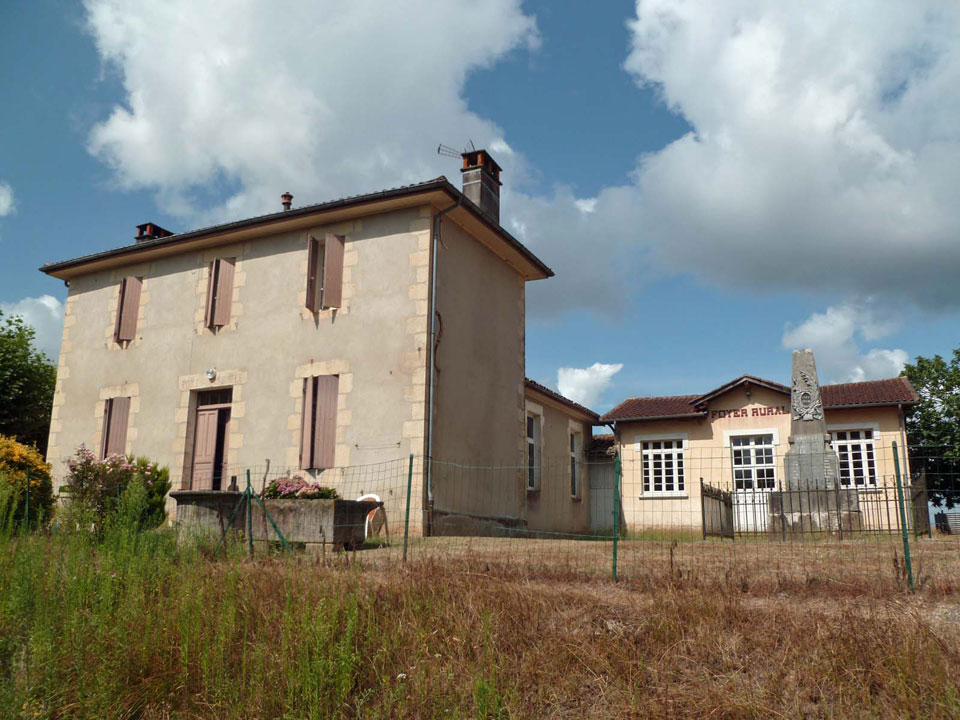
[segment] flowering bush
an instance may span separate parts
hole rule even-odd
[[[141,482],[145,490],[146,500],[140,512],[139,524],[142,529],[158,527],[166,518],[165,508],[166,496],[170,488],[169,471],[146,458],[125,457],[116,453],[102,460],[82,444],[73,456],[67,460],[68,478],[63,490],[70,498],[70,502],[89,511],[93,517],[93,522],[97,529],[101,529],[105,518],[118,509],[123,492]]]
[[[30,524],[33,528],[44,518],[49,517],[53,503],[53,492],[49,466],[36,448],[17,442],[14,438],[0,435],[0,481],[6,481],[16,494],[12,520],[16,527],[23,523],[27,500],[26,493],[28,475],[29,483]]]
[[[309,481],[299,476],[284,477],[273,480],[269,483],[262,494],[265,499],[336,499],[340,496],[334,489],[322,486],[318,483]]]

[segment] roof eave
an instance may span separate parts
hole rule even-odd
[[[553,271],[528,249],[508,232],[485,216],[476,205],[463,196],[447,179],[442,177],[421,184],[342,199],[200,229],[154,240],[126,246],[63,261],[43,265],[39,271],[62,280],[68,280],[99,268],[120,265],[117,261],[142,255],[166,254],[170,248],[273,226],[295,225],[315,216],[357,209],[423,195],[442,193],[452,202],[458,202],[486,230],[499,237],[528,268],[529,272],[516,268],[527,280],[542,279],[554,276]]]
[[[705,412],[690,413],[666,415],[618,418],[613,418],[601,417],[601,424],[628,422],[640,422],[675,419],[692,419],[704,417],[708,414]]]

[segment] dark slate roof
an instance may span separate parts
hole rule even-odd
[[[498,224],[492,221],[470,200],[448,181],[446,177],[441,176],[432,180],[371,193],[344,197],[339,199],[206,227],[138,243],[123,246],[67,260],[45,264],[39,270],[49,274],[62,270],[79,266],[102,259],[131,254],[159,246],[176,244],[208,235],[260,225],[265,225],[315,213],[376,202],[383,200],[438,190],[446,192],[454,202],[459,202],[548,277],[552,277],[554,272],[526,247]]]
[[[696,417],[706,415],[702,409],[709,400],[741,384],[748,382],[766,387],[789,395],[790,387],[751,376],[745,375],[704,395],[661,397],[644,397],[628,399],[601,417],[601,422]],[[894,405],[910,405],[918,402],[918,397],[906,376],[872,381],[827,385],[821,387],[822,398],[825,409]]]
[[[553,390],[529,378],[525,378],[525,384],[527,388],[533,389],[559,402],[588,415],[595,424],[599,422],[599,415],[594,411],[569,399]]]

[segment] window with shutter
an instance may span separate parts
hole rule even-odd
[[[229,324],[232,300],[235,258],[218,258],[210,264],[205,321],[206,326],[212,330]]]
[[[114,336],[116,342],[132,341],[136,337],[137,324],[142,283],[142,277],[128,276],[122,280],[120,285],[117,317]]]
[[[344,236],[336,235],[327,233],[322,250],[321,264],[322,268],[321,308],[342,308],[343,263],[344,259],[344,248],[345,240]]]
[[[310,470],[325,469],[335,466],[336,423],[339,377],[334,375],[328,376],[313,376],[304,379],[300,461],[300,468]]]
[[[105,400],[103,432],[102,437],[101,457],[105,458],[115,454],[125,455],[126,440],[130,406],[130,397],[116,397]]]

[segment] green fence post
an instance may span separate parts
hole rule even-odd
[[[897,444],[894,440],[892,444],[899,508],[901,524],[901,531],[904,551],[905,563],[908,579],[909,587],[914,590],[914,582],[909,544],[904,496],[898,452]]]
[[[410,508],[412,488],[412,480],[414,455],[412,453],[409,455],[405,515],[403,549],[403,562],[406,563],[407,559],[408,540],[409,530]]]
[[[249,467],[246,471],[247,484],[243,499],[245,503],[246,521],[247,531],[248,551],[251,558],[253,555],[252,518],[252,504],[251,500],[252,492],[252,488]]]
[[[619,533],[619,518],[621,467],[621,457],[617,455],[615,461],[615,470],[613,522],[613,542],[612,565],[612,579],[617,581],[618,575],[618,555]]]
[[[25,526],[28,533],[30,529],[30,471],[28,467],[26,471],[26,484],[25,507]]]

